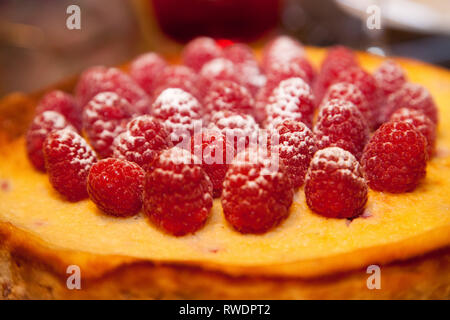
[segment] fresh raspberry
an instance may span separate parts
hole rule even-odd
[[[235,43],[233,44],[228,46],[224,48],[224,52],[223,53],[225,58],[229,60],[235,64],[239,64],[251,62],[257,62],[255,56],[251,47],[243,43]]]
[[[228,111],[221,111],[213,114],[209,128],[212,129],[218,130],[224,134],[229,142],[233,144],[234,149],[236,153],[241,151],[251,143],[249,142],[255,142],[257,130],[260,128],[252,116],[244,114],[240,114]]]
[[[222,199],[222,205],[225,218],[238,232],[245,233],[262,234],[275,227],[288,216],[290,204],[291,205],[294,192],[289,178],[282,163],[275,163],[270,157],[266,157],[254,148],[249,148],[237,155],[230,165],[225,178]]]
[[[144,115],[135,118],[128,123],[125,131],[115,138],[112,148],[113,148],[113,157],[126,160],[136,163],[146,170],[161,152],[173,146],[169,136],[169,133],[161,122],[148,115]]]
[[[153,52],[151,52],[139,56],[133,60],[130,66],[130,75],[139,86],[150,96],[152,96],[154,91],[156,88],[159,76],[162,74],[167,66],[167,62],[159,55]]]
[[[274,89],[272,94],[269,98],[266,108],[266,113],[267,117],[265,121],[266,127],[274,126],[283,121],[289,119],[302,122],[311,128],[314,111],[314,99],[311,88],[305,81],[300,78],[290,78],[279,83],[278,87]]]
[[[97,160],[94,152],[84,139],[72,129],[64,129],[53,131],[47,136],[43,146],[43,151],[50,182],[55,189],[68,200],[73,202],[81,200],[88,197],[87,188],[87,178],[90,168]]]
[[[315,82],[314,89],[314,93],[316,100],[316,104],[319,105],[322,99],[328,88],[331,84],[335,83],[337,78],[341,73],[349,68],[353,67],[358,65],[355,54],[349,49],[345,47],[341,46],[337,46],[332,48],[328,51],[326,56],[322,63],[320,71]]]
[[[81,107],[84,107],[96,94],[103,92],[113,92],[125,99],[133,106],[132,110],[133,114],[147,114],[151,105],[151,100],[142,88],[128,75],[122,71],[116,68],[94,67],[85,71],[81,76],[76,88],[76,96]]]
[[[355,157],[349,152],[337,147],[331,147],[320,150],[314,155],[307,173],[305,185],[305,191],[306,201],[309,207],[315,212],[323,216],[330,218],[350,218],[358,216],[363,212],[368,196],[368,188],[363,176],[361,168]]]
[[[197,37],[189,42],[185,47],[183,53],[183,61],[185,65],[191,68],[196,72],[200,71],[203,65],[213,59],[221,57],[223,53],[221,47],[216,43],[214,39],[207,37]]]
[[[171,141],[176,144],[181,142],[187,138],[190,139],[194,131],[194,122],[202,120],[202,107],[196,98],[189,93],[178,88],[170,88],[163,91],[156,99],[152,107],[152,113],[154,117],[162,122],[170,133]]]
[[[337,99],[341,100],[348,101],[354,104],[363,115],[367,123],[372,117],[372,112],[363,93],[354,85],[350,83],[336,83],[331,85],[322,101],[321,106],[326,105],[330,100]]]
[[[376,81],[378,86],[386,97],[387,96],[400,89],[406,81],[406,76],[404,70],[395,62],[391,60],[386,60],[374,71],[373,75]]]
[[[240,84],[240,77],[237,71],[236,67],[230,60],[223,58],[217,58],[210,61],[203,66],[200,73],[199,87],[202,93],[202,98],[206,95],[213,83],[219,80],[226,80],[235,82]]]
[[[304,57],[305,53],[304,49],[301,43],[294,39],[290,37],[286,36],[278,36],[267,44],[263,50],[262,65],[265,72],[272,68],[273,63],[290,61],[295,58]]]
[[[198,87],[198,83],[199,79],[198,75],[191,69],[185,66],[179,65],[169,66],[165,68],[161,75],[158,79],[157,83],[156,88],[153,93],[153,98],[157,98],[163,91],[169,88],[178,88],[184,90],[192,95],[200,101],[202,97],[201,93]]]
[[[304,57],[302,56],[298,56],[300,57],[295,57],[290,60],[280,64],[280,62],[276,62],[266,67],[266,74],[270,75],[270,74],[278,72],[272,68],[277,68],[281,65],[287,65],[291,64],[296,66],[291,67],[292,70],[299,69],[303,71],[304,77],[303,79],[310,85],[312,84],[315,78],[315,71],[313,67],[309,61]]]
[[[44,157],[42,149],[45,140],[47,136],[51,131],[66,128],[71,129],[75,131],[76,129],[70,125],[63,115],[54,111],[44,111],[37,114],[33,120],[26,134],[26,144],[28,157],[33,166],[38,170],[44,172],[46,171]]]
[[[262,73],[259,67],[258,62],[255,57],[252,50],[247,44],[237,43],[224,48],[224,57],[234,63],[237,73],[240,77],[240,81],[251,93],[254,97],[256,95],[260,88],[264,86],[266,79]]]
[[[127,123],[131,117],[130,109],[132,108],[128,102],[117,94],[113,92],[103,92],[96,95],[85,107],[83,111],[83,128],[90,143],[99,156],[102,158],[108,157],[112,155],[112,143],[117,136],[124,131]]]
[[[253,115],[254,111],[254,101],[249,91],[244,87],[232,81],[223,80],[214,82],[204,100],[205,114],[210,117],[213,113],[221,111],[229,111],[246,114]]]
[[[81,109],[76,102],[73,96],[69,94],[59,90],[53,90],[45,95],[39,102],[36,108],[36,114],[40,114],[46,111],[54,111],[59,113],[63,115],[69,123],[73,125],[78,131],[81,131],[82,124],[81,113]]]
[[[392,121],[384,124],[375,132],[365,149],[361,161],[369,186],[375,190],[396,193],[411,191],[417,186],[421,178],[425,177],[426,171],[427,154],[426,149],[426,138],[411,124],[403,121]]]
[[[142,199],[145,171],[136,164],[125,160],[109,158],[95,163],[91,168],[87,180],[87,189],[90,199],[105,213],[112,216],[127,217],[138,213],[142,206]]]
[[[307,76],[303,70],[296,64],[289,63],[283,62],[277,62],[274,68],[270,74],[267,74],[267,79],[265,84],[258,93],[256,97],[256,106],[257,118],[258,122],[262,122],[266,118],[265,107],[268,102],[269,97],[271,96],[275,88],[284,80],[292,78],[300,78],[306,81]]]
[[[227,141],[226,137],[220,131],[207,129],[203,129],[202,132],[198,133],[191,138],[191,152],[199,159],[201,159],[201,165],[203,169],[209,177],[213,186],[213,195],[215,198],[220,196],[222,192],[224,178],[229,164],[232,160],[234,155],[233,145]]]
[[[400,108],[404,107],[410,109],[420,110],[427,116],[436,124],[438,123],[438,111],[435,103],[431,95],[428,90],[424,87],[420,85],[411,83],[405,83],[400,89],[389,96],[386,107],[385,112],[386,115],[384,119],[389,119],[390,115]]]
[[[277,148],[279,157],[283,162],[286,167],[287,174],[288,174],[294,187],[299,187],[303,185],[305,176],[311,160],[317,149],[314,136],[312,132],[304,123],[291,120],[285,120],[274,127],[276,135],[277,133],[278,144],[273,145],[272,148]]]
[[[356,107],[350,102],[336,99],[330,101],[321,108],[318,115],[317,122],[314,128],[314,133],[317,141],[318,149],[323,149],[329,147],[338,147],[350,152],[358,159],[360,158],[364,148],[369,138],[369,132],[367,124],[363,116]]]
[[[196,232],[205,224],[212,206],[212,184],[208,176],[198,163],[200,162],[189,151],[180,148],[174,147],[174,148],[163,151],[160,155],[153,163],[151,169],[147,171],[144,189],[144,210],[153,223],[172,235],[180,236]]]
[[[429,159],[433,155],[435,147],[436,137],[436,126],[422,111],[418,110],[411,109],[405,108],[401,108],[392,114],[390,121],[402,121],[407,122],[413,125],[419,132],[423,134],[427,141],[427,152]]]
[[[376,81],[373,76],[359,67],[356,66],[344,71],[336,78],[336,82],[350,83],[354,85],[362,92],[366,99],[368,105],[368,109],[371,110],[370,118],[367,119],[367,123],[371,129],[375,128],[377,126],[378,120],[382,105],[380,100],[382,96]]]

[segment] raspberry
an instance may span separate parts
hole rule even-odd
[[[336,82],[350,83],[354,85],[362,92],[366,99],[368,105],[368,109],[371,110],[370,118],[367,119],[367,123],[371,129],[376,127],[378,122],[378,118],[381,111],[380,108],[382,106],[381,101],[381,93],[373,76],[368,73],[361,68],[356,66],[357,67],[352,67],[347,70],[343,72],[337,77]]]
[[[242,43],[235,43],[224,48],[224,58],[228,59],[229,60],[235,64],[239,64],[251,62],[256,62],[256,59],[251,48],[247,45]]]
[[[330,218],[350,218],[358,216],[363,212],[368,196],[368,188],[363,176],[361,168],[355,157],[349,152],[337,147],[331,147],[320,150],[314,155],[307,173],[305,185],[305,191],[306,201],[309,207],[315,212],[323,216]]]
[[[131,117],[130,111],[131,107],[129,103],[114,92],[103,92],[96,95],[85,107],[83,111],[83,126],[87,137],[91,145],[101,158],[112,156],[112,143],[117,136],[124,131],[127,123]]]
[[[170,140],[169,133],[164,126],[159,121],[148,115],[143,115],[145,116],[136,117],[128,123],[125,131],[118,136],[116,138],[113,143],[113,155],[115,158],[124,159],[135,163],[145,169],[147,169],[160,153],[160,152],[173,146]]]
[[[366,121],[363,116],[356,107],[350,102],[336,99],[330,101],[322,107],[318,115],[317,123],[315,124],[314,131],[317,141],[318,148],[323,149],[329,147],[338,147],[350,152],[359,159],[368,140],[369,136],[369,132]]]
[[[330,100],[337,99],[341,100],[348,101],[354,104],[363,115],[367,123],[372,117],[372,110],[370,109],[365,97],[361,91],[354,85],[350,83],[336,83],[330,86],[321,104],[322,106],[327,104]]]
[[[429,158],[433,155],[435,147],[436,137],[436,126],[424,113],[419,110],[410,109],[406,108],[402,108],[393,113],[389,121],[402,121],[407,122],[413,125],[419,132],[423,134],[427,141],[427,153]]]
[[[358,65],[355,54],[349,49],[341,46],[337,46],[332,48],[328,51],[326,56],[322,63],[320,71],[315,82],[314,89],[314,93],[316,100],[316,104],[319,105],[322,99],[328,88],[332,83],[336,82],[337,77],[344,71],[351,67]]]
[[[373,75],[377,82],[378,87],[379,87],[385,96],[387,96],[400,89],[406,81],[406,76],[402,68],[395,62],[391,60],[386,60],[374,71]]]
[[[218,130],[223,133],[233,146],[236,153],[242,150],[252,142],[259,127],[253,117],[249,115],[235,113],[228,111],[224,111],[213,114],[209,128],[212,129]]]
[[[213,189],[213,195],[215,198],[220,196],[222,192],[223,183],[228,166],[232,159],[234,154],[233,145],[227,141],[226,137],[220,132],[216,130],[205,129],[191,138],[191,152],[199,159],[201,159],[202,168],[209,177],[212,183]]]
[[[313,67],[309,61],[304,57],[302,56],[298,56],[300,57],[295,57],[290,60],[283,63],[281,65],[294,65],[290,67],[293,70],[299,69],[303,71],[303,79],[310,85],[312,84],[315,77],[315,71]],[[277,71],[273,69],[280,67],[280,62],[276,62],[266,67],[266,73],[269,75]]]
[[[258,114],[257,118],[259,122],[262,122],[266,116],[265,111],[265,107],[268,102],[269,97],[271,96],[275,88],[284,80],[292,78],[300,78],[306,81],[306,75],[304,71],[296,64],[288,63],[285,62],[281,63],[277,62],[274,68],[270,74],[267,74],[267,80],[264,87],[261,88],[256,97],[256,109]]]
[[[239,43],[237,43],[224,48],[224,57],[234,63],[237,73],[240,77],[240,81],[244,86],[248,88],[252,95],[256,95],[259,89],[264,85],[266,80],[259,67],[256,59],[251,48],[247,45]]]
[[[238,154],[231,164],[224,181],[224,188],[222,196],[222,205],[225,218],[236,230],[242,233],[248,233],[259,234],[264,233],[278,225],[281,221],[285,219],[288,215],[294,192],[289,178],[282,163],[275,164],[270,157],[265,157],[254,148],[250,148]]]
[[[266,113],[267,117],[265,123],[267,127],[275,125],[287,119],[303,122],[305,124],[309,127],[311,127],[313,118],[314,108],[314,99],[311,88],[309,86],[305,81],[300,78],[291,78],[281,82],[273,91],[272,95],[268,98],[268,104],[266,107]]]
[[[189,93],[199,100],[202,98],[201,93],[197,85],[199,78],[197,74],[191,69],[185,66],[176,65],[165,68],[161,75],[158,79],[155,91],[154,90],[153,97],[155,98],[159,96],[163,91],[169,88],[178,88],[183,90]]]
[[[436,124],[438,123],[438,111],[435,103],[431,95],[427,89],[420,85],[411,83],[405,83],[400,89],[389,96],[386,107],[384,119],[389,119],[390,115],[400,108],[404,107],[409,109],[420,110]]]
[[[183,61],[185,65],[191,68],[196,72],[200,71],[203,65],[213,59],[218,58],[222,56],[222,50],[218,44],[212,38],[206,37],[197,37],[189,42],[185,47],[183,53]]]
[[[235,82],[240,84],[240,78],[237,72],[237,68],[235,66],[230,60],[223,58],[217,58],[210,61],[203,66],[200,72],[200,79],[199,86],[203,96],[205,96],[210,89],[211,85],[215,82],[219,80],[226,80]]]
[[[40,114],[46,111],[54,111],[59,113],[63,115],[69,123],[73,125],[78,131],[81,131],[82,124],[81,115],[81,108],[77,104],[73,96],[69,94],[59,90],[55,90],[46,94],[39,102],[36,108],[36,114]]]
[[[427,154],[426,149],[426,139],[413,125],[402,121],[392,121],[384,124],[375,132],[365,149],[361,161],[369,186],[375,190],[396,193],[411,191],[417,186],[421,178],[425,177],[426,171]]]
[[[194,122],[202,120],[202,108],[200,104],[194,96],[187,92],[177,88],[170,88],[163,91],[156,99],[152,107],[152,113],[154,117],[162,122],[170,133],[171,141],[175,144],[179,143],[193,135],[194,127]]]
[[[49,134],[44,142],[43,149],[46,167],[48,172],[51,185],[62,195],[68,200],[73,202],[81,200],[88,197],[87,188],[87,178],[90,168],[97,160],[94,152],[84,139],[73,130],[67,128],[54,131]]]
[[[28,157],[33,166],[38,170],[44,172],[46,171],[44,157],[42,149],[43,144],[47,136],[51,131],[66,128],[77,130],[69,124],[63,115],[54,111],[44,111],[37,114],[29,128],[26,135],[26,144]]]
[[[150,96],[152,96],[157,84],[159,76],[162,74],[167,66],[167,62],[160,56],[155,53],[151,52],[139,56],[133,60],[130,66],[130,75],[139,86]]]
[[[76,88],[76,96],[82,108],[97,94],[103,92],[113,92],[125,99],[133,106],[132,110],[133,114],[144,114],[148,113],[151,101],[143,89],[128,75],[116,68],[94,67],[85,71],[81,76]]]
[[[265,72],[270,68],[274,62],[283,62],[289,61],[295,58],[303,57],[305,53],[302,44],[296,40],[290,37],[286,36],[279,36],[268,43],[263,50],[262,65]]]
[[[172,235],[180,236],[196,232],[205,224],[212,206],[212,184],[208,176],[201,167],[198,160],[189,151],[175,147],[174,148],[163,151],[160,155],[153,163],[151,168],[146,174],[144,190],[144,211],[153,223]]]
[[[144,170],[134,163],[125,160],[109,158],[95,163],[91,168],[87,180],[87,189],[90,199],[105,213],[112,216],[127,217],[138,213],[142,206],[142,197],[145,174]]]
[[[275,126],[275,130],[278,135],[278,144],[271,147],[277,148],[280,159],[281,159],[286,167],[287,174],[288,174],[294,187],[299,187],[303,185],[305,176],[311,160],[317,149],[314,136],[312,132],[304,123],[291,120],[285,120]]]
[[[205,114],[209,116],[216,112],[229,110],[228,111],[253,115],[254,111],[254,101],[249,91],[244,87],[232,81],[223,80],[214,82],[204,100]]]

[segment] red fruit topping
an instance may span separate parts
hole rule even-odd
[[[396,111],[390,118],[391,121],[403,121],[412,124],[419,132],[423,134],[427,141],[427,151],[429,159],[433,155],[435,147],[436,137],[436,126],[422,111],[405,108],[401,108]]]
[[[170,88],[163,91],[156,99],[152,107],[152,113],[154,117],[162,122],[170,133],[171,141],[175,144],[185,141],[189,141],[194,131],[194,122],[202,120],[202,107],[196,98],[187,92],[177,88]]]
[[[213,114],[209,128],[217,130],[223,133],[228,141],[233,144],[234,149],[236,153],[242,151],[251,142],[255,142],[257,132],[259,127],[253,117],[249,115],[235,113],[228,111],[223,111]]]
[[[142,206],[142,197],[145,173],[143,169],[134,163],[125,160],[109,158],[95,163],[90,169],[87,182],[87,189],[90,199],[105,213],[112,216],[127,217],[138,213]]]
[[[322,63],[321,68],[315,83],[314,88],[314,92],[316,100],[316,104],[319,105],[322,99],[328,88],[332,83],[336,82],[337,77],[344,71],[351,67],[358,65],[355,54],[349,49],[341,46],[337,46],[330,49]]]
[[[63,115],[69,123],[73,125],[79,132],[82,126],[81,113],[81,108],[77,104],[73,96],[69,94],[59,90],[55,90],[46,94],[39,102],[36,108],[36,114],[40,114],[46,111],[54,111],[59,113]]]
[[[371,129],[376,127],[378,123],[378,118],[381,111],[382,104],[381,101],[382,95],[373,76],[365,71],[361,67],[356,66],[344,71],[337,77],[336,82],[350,83],[354,85],[362,92],[366,99],[368,105],[368,109],[371,110],[371,118],[367,119],[367,123]]]
[[[136,82],[140,87],[144,89],[146,93],[151,97],[157,85],[158,79],[161,75],[167,66],[167,62],[160,56],[155,53],[151,52],[139,56],[133,60],[130,66],[130,75]]]
[[[436,124],[438,123],[438,111],[435,103],[431,95],[428,90],[424,87],[420,85],[411,83],[405,83],[400,89],[389,96],[386,107],[386,117],[383,119],[388,119],[390,115],[400,108],[406,108],[411,109],[420,110]]]
[[[323,216],[330,218],[350,218],[355,217],[361,214],[367,201],[368,195],[368,188],[363,176],[361,168],[355,157],[349,152],[337,147],[330,147],[318,151],[313,158],[306,177],[305,188],[306,201],[309,207],[315,212]]]
[[[202,92],[204,97],[210,89],[211,85],[215,82],[219,80],[226,80],[235,82],[240,84],[240,77],[235,66],[230,60],[223,58],[217,58],[210,61],[203,66],[200,72],[200,80],[199,87]]]
[[[314,127],[314,132],[319,150],[329,147],[338,147],[350,152],[359,159],[369,138],[369,132],[367,124],[363,116],[356,107],[350,102],[336,99],[330,101],[321,108],[318,117],[317,122]]]
[[[386,60],[374,71],[373,75],[377,82],[378,87],[379,87],[385,96],[387,96],[396,91],[400,89],[406,81],[406,77],[405,73],[401,67],[395,62],[391,60]]]
[[[354,104],[363,115],[367,122],[372,118],[372,112],[363,93],[354,85],[350,83],[337,83],[330,86],[321,104],[322,106],[327,104],[330,100],[337,99],[341,100],[348,101]]]
[[[76,129],[69,124],[63,115],[54,111],[44,111],[36,115],[26,134],[26,144],[28,157],[33,166],[38,170],[44,172],[46,171],[44,157],[42,149],[44,141],[47,136],[51,131],[65,128],[69,128],[75,131]]]
[[[267,117],[265,121],[266,126],[274,126],[283,121],[289,119],[302,122],[311,128],[313,119],[314,107],[314,99],[311,88],[305,81],[300,78],[291,78],[281,82],[269,98],[266,108],[266,113]]]
[[[201,160],[195,158],[189,151],[175,147],[174,148],[163,151],[160,155],[153,163],[151,169],[147,171],[144,189],[144,210],[152,222],[167,232],[173,235],[178,236],[196,232],[205,224],[212,206],[212,184],[208,176],[204,171],[199,164]]]
[[[87,178],[90,168],[97,160],[94,152],[84,139],[73,130],[67,128],[54,131],[49,134],[44,142],[43,149],[45,160],[50,182],[55,189],[69,201],[78,201],[88,197],[87,188]]]
[[[144,115],[145,116],[136,117],[127,124],[127,129],[115,139],[113,145],[113,155],[115,158],[124,159],[136,163],[146,170],[161,152],[173,146],[169,136],[169,133],[161,122],[150,116]]]
[[[275,126],[278,140],[278,144],[271,147],[278,149],[278,154],[284,165],[294,187],[299,187],[303,185],[305,176],[311,160],[317,149],[314,136],[312,132],[304,123],[291,120],[286,120]]]
[[[229,46],[225,48],[224,53],[224,57],[229,60],[235,64],[236,71],[240,78],[241,83],[248,88],[252,95],[256,95],[259,89],[264,86],[266,79],[262,73],[260,69],[257,61],[254,55],[252,49],[247,45],[238,43]]]
[[[229,111],[246,114],[253,115],[254,111],[254,101],[249,91],[244,87],[232,81],[223,80],[214,82],[204,100],[205,114],[210,117],[213,113],[221,111]]]
[[[183,61],[185,65],[191,68],[196,72],[200,71],[203,65],[213,59],[218,58],[222,56],[222,50],[220,46],[216,43],[214,39],[207,37],[199,37],[190,41],[185,47],[183,53]]]
[[[275,88],[284,80],[292,78],[300,78],[306,81],[307,77],[305,73],[297,64],[282,62],[278,62],[274,64],[272,72],[269,74],[267,74],[267,80],[264,87],[259,91],[256,97],[256,102],[257,118],[258,122],[262,122],[266,116],[265,111],[265,107],[268,102],[269,97],[271,96]]]
[[[163,91],[169,88],[178,88],[183,90],[189,93],[199,100],[202,96],[198,86],[199,76],[191,69],[185,66],[176,65],[165,68],[158,80],[156,88],[153,94],[154,98],[158,97]]]
[[[242,233],[248,233],[259,234],[264,233],[278,225],[281,221],[285,219],[288,215],[294,192],[289,178],[282,163],[276,163],[275,160],[280,160],[266,157],[253,148],[250,148],[238,154],[231,164],[225,178],[222,199],[222,205],[225,218],[236,230]]]
[[[373,189],[381,191],[385,191],[396,193],[411,191],[417,186],[421,178],[425,177],[426,171],[427,154],[426,149],[426,138],[411,124],[401,121],[392,121],[382,125],[374,134],[365,149],[361,161],[369,186]]]
[[[229,60],[235,64],[238,64],[250,62],[257,62],[254,54],[252,50],[248,45],[241,43],[235,43],[224,48],[224,58],[225,58]]]
[[[193,136],[191,142],[191,152],[199,159],[201,159],[201,165],[203,169],[209,177],[213,186],[213,195],[215,198],[220,196],[222,192],[224,178],[228,168],[229,163],[232,161],[234,154],[233,145],[227,142],[226,136],[217,130],[203,129],[201,132]]]
[[[131,119],[130,109],[131,107],[129,103],[114,92],[103,92],[96,95],[85,107],[83,111],[83,126],[87,137],[91,145],[101,158],[112,156],[112,143],[117,136],[124,131],[127,123]]]
[[[150,99],[143,89],[128,75],[116,68],[94,67],[84,72],[81,76],[76,88],[76,96],[81,107],[84,107],[96,94],[103,92],[113,92],[125,99],[133,106],[132,110],[133,114],[144,114],[148,113],[151,103]]]
[[[295,57],[288,61],[283,62],[277,61],[266,67],[265,73],[269,75],[278,71],[273,68],[279,68],[280,66],[295,65],[290,67],[291,70],[301,69],[303,72],[302,78],[310,85],[312,84],[315,77],[315,71],[313,67],[309,61],[305,57],[301,56],[299,57]],[[284,67],[287,68],[289,67]],[[296,72],[298,71],[293,71]]]
[[[273,63],[280,62],[286,62],[290,61],[295,58],[303,57],[305,53],[302,44],[296,40],[290,37],[286,36],[279,36],[268,43],[265,47],[263,51],[262,64],[264,70],[267,74],[267,70],[272,68]]]

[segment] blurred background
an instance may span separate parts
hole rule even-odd
[[[0,0],[0,97],[15,90],[29,92],[49,85],[68,76],[76,74],[89,66],[97,64],[114,65],[122,63],[144,51],[153,50],[167,54],[177,53],[185,42],[198,35],[207,35],[222,39],[229,39],[248,42],[257,47],[276,34],[283,33],[295,37],[307,45],[324,46],[343,44],[353,48],[383,55],[398,55],[411,57],[446,67],[450,67],[450,0],[78,0]],[[70,30],[66,27],[67,7],[74,4],[81,8],[81,30]],[[381,29],[367,29],[367,19],[374,11],[367,12],[368,8],[379,8],[381,19]]]

